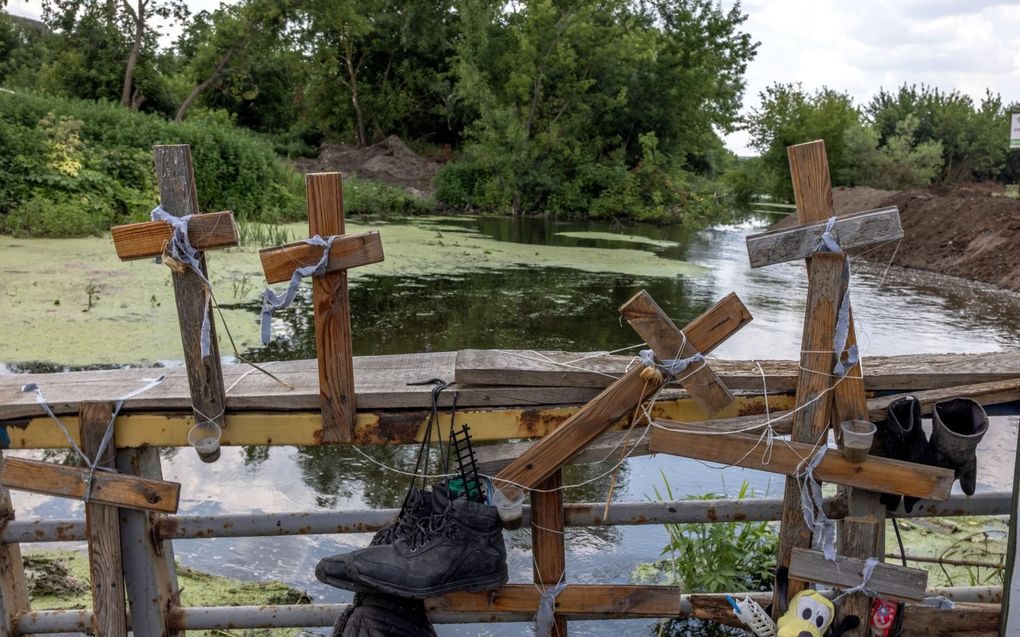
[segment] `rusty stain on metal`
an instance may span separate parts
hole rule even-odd
[[[355,444],[380,444],[411,443],[417,440],[419,428],[428,416],[428,412],[423,411],[399,412],[381,413],[374,423],[356,431]]]

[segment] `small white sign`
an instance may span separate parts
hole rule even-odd
[[[1011,118],[1010,141],[1010,149],[1020,149],[1020,114],[1012,114]]]

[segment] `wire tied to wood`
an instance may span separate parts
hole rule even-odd
[[[847,374],[860,360],[858,345],[854,344],[847,348],[846,343],[849,335],[850,307],[850,264],[849,259],[832,234],[837,217],[831,216],[816,248],[816,252],[828,252],[845,255],[843,276],[846,287],[838,310],[836,327],[834,337],[834,348],[836,355],[836,362],[832,373],[841,377]],[[846,353],[846,361],[844,364],[843,357]]]
[[[303,241],[308,244],[323,247],[322,254],[318,262],[314,264],[296,268],[293,272],[287,288],[282,296],[278,295],[271,289],[267,287],[262,294],[263,304],[261,314],[261,337],[263,345],[268,345],[271,340],[271,318],[274,311],[287,308],[293,302],[303,278],[309,276],[321,277],[324,273],[328,264],[330,249],[337,236],[331,236],[325,240],[317,234]]]
[[[156,259],[156,263],[165,265],[178,274],[182,274],[190,268],[200,279],[204,287],[204,309],[200,335],[201,358],[209,357],[211,350],[211,321],[212,285],[201,269],[201,251],[192,246],[188,234],[188,225],[194,214],[177,217],[164,210],[161,205],[157,205],[150,213],[151,220],[164,222],[172,227],[171,239],[166,243],[162,254]]]
[[[87,455],[76,442],[60,418],[55,414],[45,398],[40,387],[35,383],[24,384],[21,389],[22,392],[34,392],[36,403],[40,405],[48,416],[56,423],[71,447],[79,457],[80,461],[90,470],[83,479],[85,485],[83,500],[87,505],[90,499],[96,471],[117,472],[108,468],[99,466],[99,460],[104,456],[106,449],[113,441],[116,419],[124,404],[129,399],[135,397],[162,383],[166,378],[165,374],[154,379],[150,379],[142,386],[123,395],[115,402],[110,419],[105,430],[94,460]]]

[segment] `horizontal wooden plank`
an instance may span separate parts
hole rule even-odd
[[[556,614],[561,614],[573,619],[647,618],[676,617],[681,615],[681,589],[666,586],[616,585],[589,585],[569,584],[557,596],[555,606]],[[517,613],[533,616],[537,610],[541,591],[533,584],[510,584],[502,587],[491,593],[455,593],[439,598],[426,600],[426,608],[429,613],[457,612],[472,613]]]
[[[156,257],[162,254],[164,248],[172,236],[172,228],[167,222],[159,221],[146,222],[116,226],[110,229],[117,254],[120,259],[125,261]],[[191,245],[200,250],[205,250],[235,246],[240,241],[232,212],[216,212],[194,215],[188,223],[188,237]]]
[[[332,243],[326,268],[326,273],[336,272],[383,261],[384,257],[382,242],[378,231],[370,231],[365,233],[337,236]],[[278,247],[261,249],[259,255],[267,283],[272,284],[290,280],[295,270],[299,268],[317,264],[321,258],[323,248],[301,241]]]
[[[102,471],[94,473],[90,502],[156,512],[175,513],[178,509],[180,484]],[[83,499],[85,492],[85,482],[90,472],[86,469],[20,458],[7,458],[0,475],[0,484],[8,488],[77,499]]]
[[[748,236],[746,243],[751,268],[803,259],[808,257],[817,250],[828,221],[828,220],[764,232]],[[867,247],[900,239],[903,235],[898,208],[894,206],[836,217],[832,233],[833,237],[843,250],[849,252]]]
[[[837,556],[835,562],[827,560],[821,552],[798,548],[793,548],[789,568],[789,578],[844,589],[855,587],[862,582],[866,560],[852,557]],[[928,571],[900,566],[892,564],[881,563],[876,565],[867,583],[867,588],[881,597],[901,601],[923,601],[927,587]]]
[[[650,434],[649,450],[653,453],[663,453],[755,469],[790,476],[795,475],[805,458],[810,458],[815,449],[811,444],[776,440],[768,456],[758,434],[734,433],[719,435],[692,430],[655,428]],[[869,490],[939,500],[948,499],[954,478],[952,470],[869,456],[863,463],[853,463],[845,459],[838,449],[830,449],[813,474],[820,481],[864,488]]]
[[[581,352],[494,350],[461,350],[456,361],[455,379],[459,384],[474,385],[530,386],[538,387],[560,386],[604,388],[621,376],[634,361],[634,357],[611,355],[605,352]],[[976,354],[931,354],[867,357],[865,361],[867,372],[864,379],[866,391],[899,391],[920,390],[994,381],[1020,377],[1020,351]],[[711,366],[731,390],[763,391],[762,376],[755,361],[712,359]],[[759,360],[766,378],[765,382],[770,392],[783,392],[795,389],[799,369],[795,361]]]

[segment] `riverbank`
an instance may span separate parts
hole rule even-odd
[[[971,184],[948,186],[939,185],[910,189],[897,193],[866,188],[834,188],[834,205],[838,215],[885,206],[899,207],[904,236],[899,246],[889,245],[863,255],[870,260],[908,268],[924,270],[982,282],[1009,290],[1020,291],[1020,199],[1006,198],[1004,185],[996,184]]]

